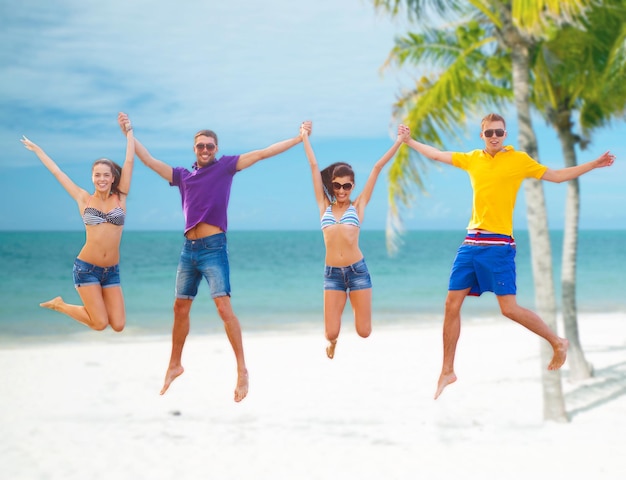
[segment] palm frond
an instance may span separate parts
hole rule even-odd
[[[593,6],[598,4],[599,0],[511,0],[513,1],[495,2],[502,4],[511,4],[512,16],[519,28],[535,36],[542,36],[545,30],[550,28],[555,25],[573,24],[584,21],[585,16]]]
[[[464,25],[458,26],[451,31],[431,32],[421,35],[414,34],[396,40],[396,45],[390,54],[389,65],[403,65],[407,63],[419,65],[428,64],[433,73],[419,77],[410,91],[402,93],[394,105],[392,117],[410,126],[413,136],[426,143],[443,148],[444,140],[459,142],[466,128],[458,128],[481,109],[502,107],[511,97],[510,82],[510,68],[499,64],[510,61],[494,48],[495,39],[491,37],[473,20]],[[402,207],[408,207],[414,202],[416,192],[425,193],[422,177],[429,163],[410,148],[402,147],[389,169],[389,204],[387,230],[387,246],[390,252],[396,251],[403,228],[401,213]],[[497,65],[501,68],[494,68],[495,76],[489,70]]]

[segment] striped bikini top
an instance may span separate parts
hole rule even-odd
[[[338,222],[333,214],[332,209],[332,205],[329,205],[325,211],[321,218],[321,229],[324,229],[330,226],[337,224],[351,225],[360,228],[360,223],[358,215],[356,210],[354,206],[350,205],[343,214]]]
[[[118,206],[106,213],[94,208],[87,206],[84,211],[83,216],[84,225],[96,225],[104,223],[110,223],[119,226],[123,226],[125,221],[125,213],[119,204],[119,199],[118,202]]]

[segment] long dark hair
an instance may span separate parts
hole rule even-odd
[[[354,183],[354,172],[350,164],[343,162],[336,162],[327,167],[320,172],[325,193],[330,203],[333,203],[336,199],[334,194],[334,190],[332,186],[332,180],[337,177],[349,176],[352,182]]]
[[[109,159],[105,158],[100,158],[95,161],[92,166],[92,173],[94,167],[99,164],[106,165],[110,168],[114,178],[113,182],[111,186],[111,194],[126,195],[128,194],[119,190],[119,185],[121,177],[122,167],[113,161]]]

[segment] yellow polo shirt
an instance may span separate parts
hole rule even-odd
[[[466,153],[454,152],[452,158],[453,165],[468,172],[473,190],[473,196],[472,215],[467,229],[481,229],[501,234],[513,236],[513,213],[519,189],[524,179],[529,178],[540,179],[548,168],[531,158],[527,153],[515,151],[512,146],[507,146],[493,157],[483,150],[476,150]]]

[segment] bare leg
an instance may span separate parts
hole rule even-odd
[[[77,291],[84,305],[75,305],[66,303],[60,295],[48,301],[40,303],[41,307],[50,309],[66,315],[84,325],[95,330],[104,330],[109,324],[109,320],[107,311],[103,296],[103,290],[100,285],[90,285],[77,288]]]
[[[46,302],[39,303],[41,307],[50,309],[66,315],[87,326],[90,326],[90,318],[84,306],[69,304],[64,301],[61,296],[58,296]]]
[[[172,381],[185,372],[181,362],[183,349],[190,327],[190,311],[193,300],[189,299],[176,299],[174,305],[174,323],[172,331],[172,345],[170,361],[165,377],[165,381],[160,393],[162,395],[167,391]]]
[[[108,316],[108,320],[109,324],[114,331],[119,332],[123,330],[125,326],[126,317],[125,316],[125,304],[121,286],[114,287],[102,288],[102,294]]]
[[[350,294],[350,302],[353,308],[356,330],[359,336],[366,338],[371,334],[372,328],[372,289],[370,288],[351,291]]]
[[[324,314],[325,336],[329,343],[326,348],[326,353],[329,359],[333,359],[336,345],[341,326],[341,317],[347,301],[347,296],[346,292],[338,290],[324,290]]]
[[[470,290],[469,288],[464,290],[449,290],[445,304],[443,332],[443,364],[434,398],[437,399],[441,394],[445,387],[455,382],[457,379],[454,369],[454,362],[457,343],[460,336],[461,320],[460,312],[463,302]]]
[[[233,311],[229,296],[223,296],[214,299],[219,314],[224,324],[226,333],[236,358],[238,376],[236,387],[234,393],[234,401],[239,402],[247,396],[249,385],[248,372],[245,362],[241,328],[239,321]]]
[[[517,304],[515,295],[503,295],[497,297],[503,315],[513,320],[548,341],[553,349],[553,358],[548,366],[548,370],[557,370],[563,365],[566,359],[569,342],[567,339],[557,336],[537,314]]]

